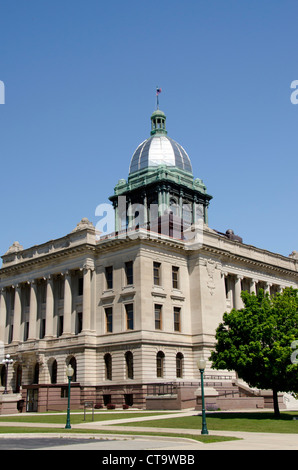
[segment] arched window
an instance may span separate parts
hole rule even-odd
[[[177,199],[171,198],[170,201],[170,209],[169,207],[170,212],[172,212],[175,216],[179,216],[179,206],[176,200]]]
[[[111,354],[107,353],[104,357],[105,367],[105,379],[108,380],[112,380],[112,359]]]
[[[75,357],[71,357],[70,361],[69,359],[69,364],[70,364],[74,371],[71,381],[74,382],[78,381],[77,380],[77,366],[76,359]]]
[[[163,352],[161,351],[160,350],[157,354],[156,359],[156,374],[158,378],[162,378],[164,375],[164,360],[165,356]]]
[[[55,359],[52,364],[51,371],[51,384],[56,384],[57,382],[57,362]]]
[[[183,376],[183,361],[184,357],[182,353],[177,353],[176,358],[176,377],[178,378],[182,378]]]
[[[133,355],[131,351],[127,351],[125,354],[126,368],[126,376],[128,379],[132,379],[134,378],[133,361]]]

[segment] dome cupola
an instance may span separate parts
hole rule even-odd
[[[192,175],[192,168],[189,156],[181,145],[169,137],[168,138],[166,127],[166,116],[164,112],[158,109],[151,114],[151,136],[140,144],[135,151],[131,160],[129,172],[130,175],[141,170],[157,167],[164,164],[166,167],[177,168],[186,172]]]

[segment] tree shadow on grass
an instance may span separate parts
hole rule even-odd
[[[281,412],[279,418],[276,418],[273,412],[227,412],[221,411],[223,412],[218,412],[206,413],[208,419],[215,418],[225,420],[241,419],[248,420],[279,420],[292,421],[295,416],[298,420],[298,412]]]

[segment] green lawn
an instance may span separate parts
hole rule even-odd
[[[6,416],[0,417],[0,434],[19,433],[19,434],[28,433],[70,433],[106,434],[118,434],[130,436],[137,435],[172,437],[184,439],[191,439],[205,443],[234,440],[237,438],[222,436],[202,435],[194,435],[190,433],[184,434],[179,433],[179,429],[174,433],[147,431],[139,431],[141,432],[117,430],[116,426],[114,431],[99,429],[85,429],[77,428],[65,429],[66,417],[66,412],[57,414],[38,414],[32,415],[20,414],[12,416]],[[145,416],[155,416],[160,415],[160,412],[145,413],[141,412],[116,412],[108,413],[101,412],[94,414],[94,422],[99,421],[132,417],[139,417],[140,419]],[[71,425],[79,424],[84,422],[84,413],[71,412]],[[44,427],[37,427],[39,423],[57,424],[57,427],[48,428]],[[85,422],[92,423],[92,414],[87,414]],[[37,426],[31,427],[22,426],[22,423],[36,423]],[[11,426],[1,426],[1,422],[10,422],[16,424]],[[164,414],[170,414],[175,412],[165,412]],[[142,421],[137,424],[141,425]]]
[[[293,416],[298,418],[298,413],[292,412],[282,412],[279,419],[275,419],[273,413],[269,412],[232,413],[224,412],[207,413],[207,426],[209,431],[215,430],[226,431],[264,432],[265,433],[298,433],[298,420],[293,420]],[[202,422],[201,416],[195,415],[190,417],[172,418],[139,422],[134,422],[132,426],[160,427],[164,428],[187,429],[201,429]],[[129,423],[124,423],[123,426],[129,426]]]
[[[105,430],[80,429],[72,428],[67,430],[62,427],[56,428],[23,427],[22,427],[16,424],[15,426],[0,426],[0,434],[8,434],[12,433],[25,434],[31,433],[46,434],[52,433],[67,434],[91,434],[93,435],[98,434],[100,439],[100,434],[106,435],[110,434],[115,435],[115,434],[131,436],[158,436],[175,438],[186,439],[191,439],[206,444],[214,442],[220,442],[225,441],[238,440],[237,438],[224,436],[204,435],[194,435],[190,433],[181,435],[179,432],[175,433],[160,432],[156,433],[157,432],[143,431],[139,432],[133,431],[118,431],[115,427],[115,431]]]
[[[145,416],[156,416],[161,414],[157,412],[148,413],[138,412],[120,412],[116,411],[112,413],[99,412],[94,415],[94,421],[98,421],[136,417],[141,421],[133,422],[133,427],[168,428],[175,429],[176,433],[168,433],[165,431],[158,431],[154,432],[152,428],[146,432],[142,431],[138,432],[123,431],[123,426],[131,426],[132,423],[121,423],[122,430],[116,428],[116,423],[114,432],[103,429],[96,429],[98,430],[72,428],[71,430],[65,430],[66,417],[66,413],[52,414],[37,414],[32,415],[22,414],[0,417],[0,433],[31,433],[38,432],[47,433],[56,432],[104,434],[113,434],[117,433],[121,434],[134,435],[140,434],[145,435],[157,435],[196,439],[205,443],[223,440],[230,440],[234,438],[220,436],[211,435],[213,430],[228,431],[262,432],[267,433],[298,433],[298,419],[294,421],[293,417],[298,418],[298,412],[281,412],[280,419],[275,419],[273,412],[217,412],[207,413],[207,424],[209,436],[193,435],[192,430],[200,431],[202,426],[201,416],[196,412],[191,416],[174,418],[158,419],[146,421],[141,419]],[[71,413],[71,425],[79,424],[84,422],[84,413]],[[58,424],[53,428],[42,428],[38,427],[38,423]],[[36,427],[28,427],[22,426],[22,423],[36,423]],[[1,422],[8,422],[15,423],[15,426],[1,426]],[[87,414],[86,421],[92,423],[92,414]],[[178,433],[180,429],[188,430],[187,434]]]
[[[40,414],[36,413],[35,415],[20,414],[11,416],[0,417],[0,422],[38,423],[65,424],[66,420],[66,412],[62,413],[56,414]],[[116,412],[110,413],[100,412],[94,414],[94,421],[101,421],[117,419],[124,419],[130,417],[141,418],[145,416],[155,416],[161,414],[153,412],[145,414],[141,412],[134,412],[130,414],[128,410],[123,412]],[[76,413],[71,413],[71,424],[80,424],[86,422],[92,422],[92,414],[86,414],[86,421],[84,421],[84,414],[75,412]]]

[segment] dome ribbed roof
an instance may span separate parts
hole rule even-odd
[[[129,172],[130,174],[143,169],[151,167],[156,167],[160,165],[165,165],[168,167],[176,167],[192,174],[192,166],[188,155],[181,145],[166,135],[156,133],[156,134],[152,136],[140,144],[134,153],[131,162]]]
[[[175,167],[192,174],[192,167],[189,157],[183,147],[175,141],[167,136],[166,125],[165,126],[166,118],[164,113],[158,109],[159,110],[154,111],[151,117],[151,137],[140,144],[134,153],[130,165],[129,174],[148,168],[156,167],[160,165],[165,165],[168,167]]]

